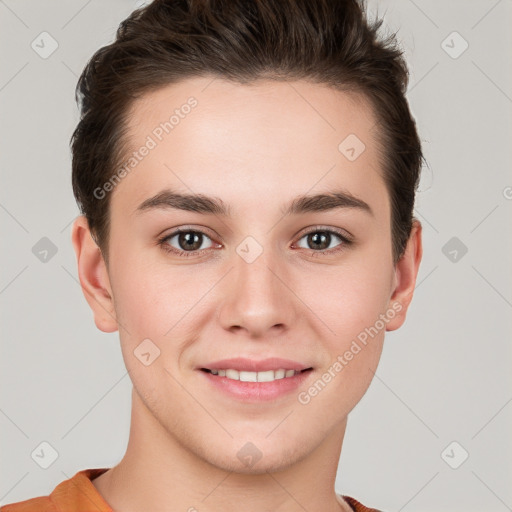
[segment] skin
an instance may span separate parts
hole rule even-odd
[[[236,511],[242,502],[245,511],[351,510],[333,489],[348,415],[369,387],[380,358],[385,334],[402,326],[412,297],[422,253],[421,226],[416,220],[404,256],[393,265],[389,197],[382,175],[375,120],[366,99],[304,81],[290,82],[261,81],[247,86],[202,76],[149,93],[134,104],[129,121],[129,140],[134,148],[140,147],[155,128],[192,95],[199,103],[115,188],[112,195],[108,267],[93,239],[84,216],[76,218],[72,234],[80,281],[98,328],[105,332],[119,331],[123,357],[133,383],[131,428],[127,452],[119,464],[92,482],[115,511],[164,510]],[[314,368],[300,389],[274,401],[247,403],[229,398],[210,385],[196,366],[237,355],[259,360],[274,356],[292,359]],[[166,208],[136,212],[140,203],[164,189],[219,197],[231,210],[232,218]],[[283,216],[280,210],[298,195],[330,192],[341,188],[370,205],[373,215],[355,207]],[[401,308],[352,360],[306,405],[298,402],[298,393],[311,387],[350,347],[353,340],[393,307]],[[156,241],[180,226],[204,232],[202,251],[188,258],[167,252]],[[348,231],[355,241],[347,246],[333,233],[328,249],[318,250],[305,235],[318,227]],[[367,148],[355,161],[349,161],[337,148],[348,134],[356,134]],[[247,236],[252,236],[264,250],[254,262],[248,264],[235,250]],[[160,356],[147,367],[132,352],[147,337],[160,349]],[[263,454],[257,463],[247,468],[236,454],[249,441]],[[166,244],[184,251],[176,236]]]

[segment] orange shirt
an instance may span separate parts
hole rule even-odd
[[[97,468],[95,469],[88,469],[77,472],[73,477],[60,483],[52,492],[49,496],[42,496],[33,498],[23,501],[6,505],[0,507],[0,512],[112,512],[112,509],[95,488],[91,480],[105,472],[111,468]],[[352,508],[356,512],[379,512],[378,510],[366,507],[353,498],[346,496],[342,496],[345,500]]]

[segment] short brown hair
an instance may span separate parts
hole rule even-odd
[[[262,79],[284,80],[303,79],[344,91],[356,91],[369,100],[378,121],[384,179],[390,197],[393,259],[395,263],[402,255],[412,228],[414,201],[423,159],[419,137],[405,96],[408,80],[408,69],[393,34],[381,39],[377,36],[383,20],[368,21],[363,0],[155,0],[148,5],[135,11],[119,25],[114,43],[98,49],[86,65],[76,86],[76,97],[82,115],[72,137],[72,184],[75,197],[104,256],[108,259],[109,215],[109,196],[99,199],[94,192],[109,180],[123,160],[126,141],[127,114],[133,102],[143,94],[188,78],[210,75],[243,84]]]

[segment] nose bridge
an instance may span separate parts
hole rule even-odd
[[[272,300],[277,284],[277,279],[274,273],[270,270],[277,265],[276,260],[276,255],[272,254],[272,250],[267,247],[262,250],[260,254],[256,253],[257,249],[253,247],[249,246],[249,250],[245,253],[240,254],[242,249],[237,249],[238,258],[235,258],[235,271],[237,278],[237,286],[240,292],[248,291],[252,295],[256,296],[262,299],[267,299],[267,302]],[[247,250],[247,243],[245,247]]]
[[[279,265],[279,254],[269,246],[265,247],[252,237],[247,237],[236,247],[236,252],[233,256],[233,270],[230,274],[230,285],[222,303],[220,317],[223,327],[227,329],[238,328],[243,328],[252,334],[262,334],[275,326],[285,329],[290,326],[294,315],[294,307],[291,293],[283,283],[286,279],[284,265]]]

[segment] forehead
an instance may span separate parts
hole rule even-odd
[[[375,120],[369,104],[361,95],[338,91],[326,86],[303,81],[290,82],[263,80],[245,85],[210,77],[202,77],[183,81],[146,94],[132,105],[127,122],[129,148],[126,158],[138,151],[139,157],[133,168],[114,190],[112,201],[132,207],[166,187],[183,192],[222,196],[227,203],[237,203],[242,194],[247,201],[261,202],[263,195],[268,202],[284,195],[304,194],[308,191],[321,192],[342,186],[352,193],[377,202],[384,189],[381,173]]]

